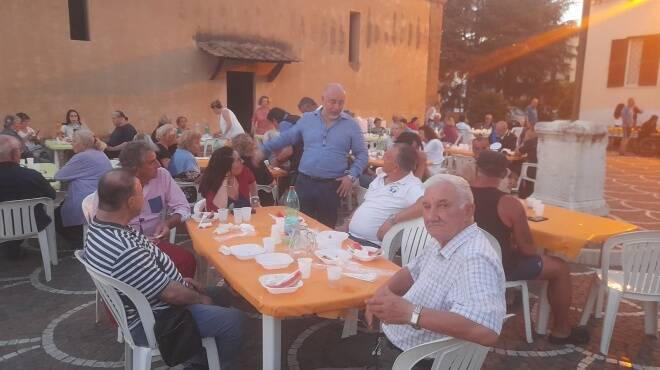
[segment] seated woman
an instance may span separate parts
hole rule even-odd
[[[75,155],[53,176],[57,181],[68,182],[68,190],[62,204],[55,209],[55,224],[57,232],[74,246],[82,246],[83,226],[86,222],[81,206],[83,199],[88,195],[96,191],[100,177],[113,168],[108,158],[100,148],[101,141],[96,139],[91,131],[82,129],[73,133],[72,144]]]
[[[156,141],[155,143],[159,150],[156,152],[157,158],[163,168],[169,168],[170,161],[177,148],[177,132],[175,127],[171,124],[166,124],[156,129]]]
[[[173,178],[194,182],[199,178],[201,171],[196,161],[195,156],[199,156],[202,150],[200,142],[201,138],[201,134],[192,130],[188,130],[183,133],[179,139],[177,148],[171,158],[168,169]]]
[[[418,178],[423,181],[428,177],[427,169],[428,165],[428,158],[426,153],[424,152],[421,139],[418,135],[412,132],[402,132],[398,137],[395,143],[402,143],[410,145],[417,151],[417,162],[416,167],[413,173]]]
[[[232,146],[239,154],[244,164],[244,171],[251,171],[254,178],[255,178],[256,184],[263,185],[275,186],[275,183],[270,171],[266,166],[264,162],[259,163],[258,166],[254,166],[252,158],[257,147],[253,139],[248,134],[239,134],[232,139]],[[261,204],[268,206],[274,204],[274,200],[272,194],[263,192],[259,196]],[[245,178],[249,179],[248,173]],[[243,178],[240,174],[238,178]]]
[[[83,129],[88,129],[82,121],[80,115],[77,111],[73,109],[69,109],[66,114],[65,122],[61,123],[60,131],[58,136],[60,139],[71,140],[75,131]]]
[[[206,199],[206,211],[215,211],[218,209],[228,208],[231,204],[236,208],[250,205],[250,188],[245,194],[245,189],[241,190],[238,177],[243,172],[244,166],[239,154],[231,148],[227,147],[223,147],[213,152],[208,165],[201,178],[199,189],[200,194]],[[256,194],[256,182],[253,181],[254,191]]]
[[[430,174],[434,175],[443,171],[442,166],[444,159],[444,148],[442,143],[439,139],[435,130],[428,126],[423,126],[419,131],[421,139],[424,143],[424,147],[423,149],[431,163],[429,167]]]

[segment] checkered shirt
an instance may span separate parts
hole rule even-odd
[[[462,316],[499,334],[506,314],[505,293],[505,279],[501,261],[485,236],[476,225],[472,224],[458,234],[442,248],[434,238],[423,252],[405,267],[411,274],[414,282],[410,289],[402,297],[414,304],[420,304],[427,309],[451,312]],[[444,335],[424,329],[417,330],[409,325],[393,325],[383,324],[383,330],[391,342],[404,351],[417,345],[443,338]]]

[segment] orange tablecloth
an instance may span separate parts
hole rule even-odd
[[[555,206],[545,205],[544,215],[548,220],[540,222],[528,222],[536,244],[551,252],[560,254],[571,260],[577,258],[583,248],[592,243],[597,244],[602,243],[611,236],[637,230],[637,226],[627,223],[607,218],[570,210]],[[528,216],[533,216],[532,209],[527,209]]]
[[[313,268],[311,276],[298,291],[291,294],[273,295],[267,292],[258,282],[258,277],[265,274],[292,272],[298,267],[294,263],[284,270],[265,270],[253,260],[242,261],[233,256],[226,256],[218,252],[218,248],[223,244],[228,246],[246,243],[262,244],[262,238],[270,235],[270,229],[274,222],[269,215],[283,211],[284,207],[266,207],[258,209],[252,216],[251,224],[256,228],[257,236],[234,238],[221,243],[213,239],[215,227],[199,230],[194,220],[188,220],[186,225],[192,241],[195,252],[209,261],[233,288],[263,314],[281,318],[314,314],[363,307],[365,299],[373,295],[377,288],[389,278],[381,275],[375,283],[365,282],[343,276],[337,289],[328,287],[326,269]],[[388,260],[380,259],[362,264],[368,267],[397,271],[399,267]],[[309,217],[304,216],[309,227],[321,230],[329,229]],[[278,245],[277,250],[284,251],[284,245]]]
[[[444,149],[445,155],[460,156],[467,157],[474,157],[474,154],[471,149],[467,149],[459,148],[455,146]],[[526,157],[519,155],[506,155],[507,159],[510,161],[522,160]]]
[[[200,169],[204,169],[209,166],[208,165],[210,158],[211,157],[195,157],[197,164],[200,168]]]

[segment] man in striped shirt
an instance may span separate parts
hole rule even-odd
[[[98,188],[98,210],[94,219],[89,228],[84,251],[85,258],[92,267],[139,290],[148,300],[156,319],[172,305],[185,306],[192,313],[202,337],[215,337],[221,364],[223,369],[232,368],[243,338],[243,314],[238,310],[226,307],[229,302],[229,294],[216,288],[204,289],[201,284],[190,278],[183,278],[169,257],[152,243],[148,238],[128,226],[129,221],[141,213],[144,199],[141,183],[135,176],[125,170],[112,170],[101,177]],[[145,333],[137,313],[132,304],[126,304],[127,321],[136,345],[147,346]]]
[[[492,345],[497,341],[506,311],[504,295],[504,273],[498,256],[486,237],[473,221],[474,203],[468,183],[462,178],[451,175],[437,176],[435,183],[427,188],[422,201],[424,223],[433,240],[427,245],[423,252],[397,273],[367,301],[366,318],[369,324],[375,315],[383,324],[384,340],[379,341],[379,351],[378,369],[390,369],[393,362],[400,353],[415,346],[448,336],[488,346]]]

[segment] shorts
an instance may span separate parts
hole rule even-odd
[[[623,134],[622,138],[624,139],[627,139],[631,137],[632,129],[633,128],[629,125],[624,125],[622,126]]]
[[[516,265],[512,268],[505,270],[505,276],[507,281],[532,280],[537,279],[543,269],[543,258],[539,255],[535,255],[531,256],[520,256]]]

